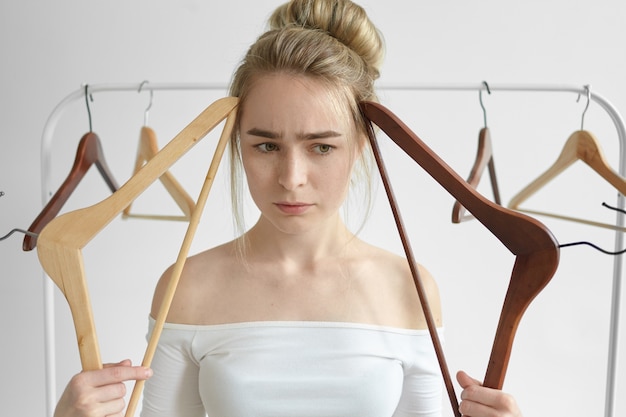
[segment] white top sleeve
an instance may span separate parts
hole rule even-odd
[[[152,364],[155,375],[146,382],[141,417],[198,417],[206,415],[214,417],[441,417],[442,389],[441,375],[428,331],[399,329],[387,327],[349,323],[317,322],[252,322],[209,326],[166,324]]]
[[[144,389],[143,402],[141,413],[141,417],[201,417],[206,415],[198,390],[198,384],[199,366],[192,356],[190,348],[194,333],[187,331],[168,328],[162,334],[152,364],[154,375],[147,381]],[[150,320],[150,333],[155,322]]]

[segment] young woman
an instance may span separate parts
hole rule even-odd
[[[260,212],[257,222],[237,239],[188,258],[151,369],[131,366],[128,361],[106,366],[103,370],[79,373],[71,380],[57,407],[56,417],[123,415],[124,381],[150,378],[145,386],[142,416],[184,417],[315,416],[440,416],[442,411],[442,384],[438,365],[406,259],[364,242],[345,226],[341,213],[352,182],[368,182],[355,174],[367,172],[369,154],[366,125],[357,107],[361,100],[375,100],[374,81],[378,76],[383,52],[382,38],[361,8],[348,0],[294,0],[276,9],[270,20],[270,29],[252,45],[233,79],[231,94],[241,99],[231,145],[232,160],[241,164],[243,175],[236,168],[233,174],[235,213],[240,213],[241,177],[245,177],[249,192]],[[482,387],[462,371],[456,376],[463,389],[460,410],[466,416],[522,416],[509,394]],[[420,267],[436,323],[441,327],[441,313],[437,285],[425,269]],[[165,271],[154,294],[154,317],[171,273]]]

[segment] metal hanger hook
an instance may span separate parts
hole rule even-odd
[[[84,84],[85,95],[85,99],[88,116],[89,126],[89,132],[93,132],[92,125],[92,119],[89,101],[90,99],[93,103],[93,96],[89,93],[88,88],[88,84]]]
[[[144,110],[144,126],[147,126],[148,122],[149,110],[151,109],[153,102],[153,91],[154,90],[150,89],[150,99],[148,107]],[[148,80],[145,80],[141,82],[138,91],[140,94],[142,89],[145,84],[148,84]]]
[[[584,87],[586,91],[587,101],[581,117],[581,127],[580,131],[584,129],[584,121],[585,115],[589,107],[591,99],[591,85],[587,84],[588,85],[584,85]],[[581,95],[579,92],[576,102],[579,102]]]
[[[479,99],[480,105],[483,111],[484,125],[485,129],[487,126],[487,112],[482,100],[482,92],[483,88],[479,89]],[[488,83],[485,81],[481,82],[485,87],[488,94],[492,94],[491,93]]]
[[[6,240],[8,238],[13,234],[17,232],[22,233],[28,236],[34,237],[38,237],[38,234],[25,230],[17,228],[14,228],[6,234],[5,235],[0,237],[0,241]]]

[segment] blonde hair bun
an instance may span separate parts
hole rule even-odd
[[[291,0],[276,9],[269,19],[270,29],[276,30],[288,27],[299,27],[322,31],[333,37],[357,53],[365,62],[373,79],[378,78],[384,55],[384,43],[381,34],[371,21],[362,7],[349,0]]]

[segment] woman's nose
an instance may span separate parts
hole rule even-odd
[[[279,174],[278,181],[281,186],[288,190],[292,190],[306,183],[307,174],[306,169],[306,164],[302,156],[295,151],[290,151],[284,155],[280,162]]]

